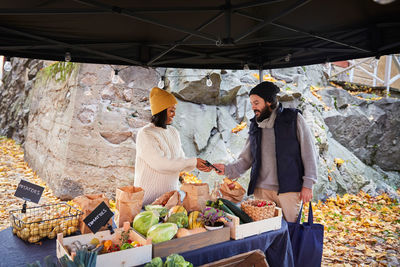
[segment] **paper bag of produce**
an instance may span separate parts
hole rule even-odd
[[[186,196],[183,201],[183,203],[182,203],[184,207],[188,212],[198,210],[196,211],[200,211],[203,210],[206,206],[206,201],[211,199],[210,198],[209,189],[209,185],[206,183],[186,183],[181,186],[181,190],[185,192],[186,192]]]
[[[73,202],[77,203],[82,211],[83,213],[79,220],[79,228],[81,232],[81,234],[84,234],[91,233],[90,229],[87,227],[83,220],[102,202],[104,201],[109,208],[109,199],[103,194],[90,194],[88,195],[79,196],[73,199]],[[102,231],[107,230],[106,226],[104,226],[98,231]],[[112,219],[110,219],[108,223],[112,226]]]
[[[143,202],[144,194],[144,190],[139,187],[130,186],[121,187],[116,189],[116,201],[115,222],[118,227],[122,227],[124,222],[129,221],[127,222],[132,222],[134,218],[141,210]]]
[[[180,196],[177,190],[173,190],[175,191],[171,191],[164,194],[155,200],[151,205],[161,205],[168,209],[181,204]]]
[[[224,198],[231,201],[235,203],[237,203],[241,202],[246,192],[246,190],[236,181],[231,180],[227,178],[224,178],[224,182],[220,187],[220,191],[223,197]]]

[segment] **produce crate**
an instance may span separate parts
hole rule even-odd
[[[134,231],[130,231],[130,237],[132,241],[138,241],[142,246],[104,254],[97,255],[96,266],[99,267],[122,266],[132,266],[141,265],[151,261],[152,259],[152,249],[151,240],[150,242]],[[112,235],[109,230],[98,232],[95,234],[91,233],[87,234],[69,237],[65,238],[61,235],[57,236],[57,258],[61,258],[63,255],[67,255],[68,258],[72,260],[73,256],[69,254],[66,246],[70,246],[74,241],[78,241],[82,244],[88,244],[93,238],[97,238],[100,240],[110,240],[114,238],[118,231],[122,231],[122,227],[118,229],[115,229],[116,234]]]
[[[224,266],[237,267],[247,266],[258,267],[267,267],[269,266],[265,258],[265,254],[260,250],[254,250],[252,251],[233,256],[229,258],[224,259],[203,265],[199,266],[202,267],[220,267]]]
[[[65,236],[73,234],[78,230],[79,218],[82,214],[82,212],[64,202],[54,204],[26,208],[26,212],[22,214],[22,209],[14,210],[9,211],[11,225],[13,229],[13,233],[23,240],[33,243],[37,242],[43,238],[47,238],[52,239],[56,237],[58,233],[62,233]]]
[[[177,253],[177,254],[192,250],[198,249],[207,246],[223,242],[230,240],[230,227],[223,227],[223,228],[211,231],[204,232],[191,235],[183,237],[177,238],[167,241],[158,243],[153,245],[153,257],[165,257],[171,255],[169,254]]]
[[[233,215],[227,214],[227,216],[233,221],[229,223],[230,227],[230,237],[235,240],[240,239],[250,236],[255,235],[273,230],[281,229],[282,217],[282,211],[280,207],[275,207],[275,216],[271,218],[258,221],[255,221],[250,223],[240,224],[240,219]]]

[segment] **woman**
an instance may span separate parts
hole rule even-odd
[[[139,130],[136,141],[136,151],[135,176],[134,185],[143,188],[145,192],[144,196],[143,205],[151,204],[157,198],[163,194],[170,191],[179,189],[178,185],[179,173],[183,171],[191,171],[196,167],[200,170],[208,171],[210,169],[205,165],[205,161],[199,158],[186,158],[182,147],[179,134],[176,128],[170,125],[175,115],[175,106],[177,102],[176,98],[168,92],[155,86],[150,93],[150,104],[152,117],[151,122]]]

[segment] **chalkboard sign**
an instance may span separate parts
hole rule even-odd
[[[83,220],[93,233],[95,233],[103,226],[107,224],[107,223],[114,214],[113,213],[103,201],[103,202],[98,205],[93,212],[92,212]]]
[[[32,201],[30,202],[38,203],[44,190],[44,187],[42,187],[24,180],[21,180],[18,186],[14,195],[15,196],[23,199],[27,201]]]

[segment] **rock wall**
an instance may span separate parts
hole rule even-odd
[[[20,144],[24,143],[27,129],[30,106],[30,92],[39,70],[44,66],[45,62],[37,60],[17,58],[12,58],[11,61],[13,68],[10,72],[3,72],[4,74],[2,81],[0,84],[0,135],[16,140]]]
[[[118,84],[111,83],[111,78],[114,72],[110,66],[102,65],[67,63],[56,63],[41,71],[33,89],[31,108],[27,138],[25,145],[25,156],[28,163],[54,189],[56,195],[62,199],[69,199],[84,193],[95,193],[104,192],[112,196],[117,186],[133,184],[135,149],[134,138],[138,129],[148,122],[144,120],[148,112],[143,109],[146,104],[149,89],[157,83],[157,76],[154,70],[135,67],[125,68],[120,72],[120,80]]]

